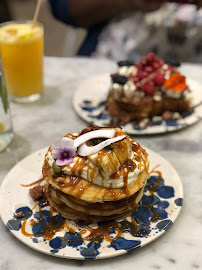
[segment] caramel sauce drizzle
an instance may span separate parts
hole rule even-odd
[[[153,221],[157,219],[160,219],[161,217],[149,203],[150,202],[147,202],[145,203],[147,207],[151,210],[154,215],[153,216],[150,220],[151,221]]]
[[[25,229],[28,218],[31,212],[36,208],[37,204],[35,204],[33,208],[32,208],[30,213],[28,214],[26,218],[23,222],[21,228],[21,230],[22,234],[28,237],[31,237],[35,235],[33,234],[27,233]]]
[[[51,240],[55,234],[55,233],[63,230],[64,228],[64,224],[65,220],[61,220],[61,221],[58,225],[57,223],[59,218],[59,214],[56,219],[55,219],[53,215],[53,212],[50,208],[50,221],[48,225],[44,224],[42,217],[42,210],[43,209],[39,208],[40,221],[42,225],[42,230],[39,232],[42,232],[43,238],[47,240]]]
[[[43,183],[44,179],[43,177],[41,178],[40,179],[36,181],[26,185],[22,184],[21,185],[21,186],[26,187],[30,187],[37,184],[40,185],[42,181]]]
[[[136,164],[130,159],[128,159],[120,168],[118,172],[113,173],[110,178],[115,179],[119,179],[122,175],[123,177],[123,182],[124,184],[121,190],[117,196],[117,198],[122,194],[126,194],[126,196],[130,197],[130,193],[127,187],[128,181],[128,174],[136,169]]]
[[[58,224],[57,224],[59,217],[59,215],[56,219],[53,215],[53,212],[50,208],[50,220],[49,224],[44,224],[42,217],[42,210],[39,206],[39,221],[41,222],[42,226],[42,230],[38,231],[40,232],[29,234],[31,233],[26,232],[26,225],[28,218],[28,217],[23,221],[21,229],[22,234],[28,237],[31,237],[39,235],[41,232],[42,234],[44,239],[49,240],[50,240],[54,237],[55,233],[63,230],[64,228],[64,224],[65,220],[60,220],[62,221]],[[33,212],[33,210],[37,205],[36,203],[35,205],[32,209]]]
[[[150,194],[153,194],[155,192],[159,185],[162,177],[162,173],[161,172],[156,170],[156,168],[157,168],[161,165],[158,165],[154,167],[149,173],[149,175],[153,174],[154,173],[158,174],[158,179],[156,183],[152,182],[149,177],[148,182],[149,182],[153,185],[150,185],[149,190]]]
[[[80,177],[81,177],[82,172],[87,163],[87,159],[81,158],[79,157],[73,166],[72,168],[71,166],[71,171],[73,175],[76,175],[76,171],[77,172],[77,176]]]
[[[119,222],[115,221],[109,221],[111,222],[106,222],[106,223],[101,225],[97,228],[95,228],[95,229],[89,226],[86,226],[86,229],[80,231],[79,233],[82,235],[86,233],[87,231],[90,232],[88,236],[83,237],[83,240],[89,241],[93,241],[94,243],[98,243],[102,241],[104,239],[109,242],[110,242],[114,241],[116,237],[119,238],[123,233],[126,226],[121,226],[121,224]],[[110,236],[110,232],[113,230],[118,232],[115,238],[111,238]]]
[[[133,216],[130,217],[131,221],[124,219],[123,224],[121,224],[115,220],[106,222],[95,228],[85,225],[85,228],[80,230],[79,234],[81,235],[83,240],[92,241],[95,243],[99,243],[104,239],[109,242],[112,242],[121,237],[124,232],[131,230],[132,236],[139,236],[141,231],[144,227],[143,225],[138,231],[137,227],[147,209],[145,208],[139,220],[136,222]],[[71,168],[73,175],[75,176],[70,176],[70,183],[65,183],[62,175],[52,180],[61,188],[71,187],[71,190],[76,189],[76,198],[79,199],[85,191],[91,184],[84,185],[83,183],[79,183],[81,179],[82,170],[86,165],[88,160],[83,158],[78,157],[77,161]],[[39,215],[42,226],[42,230],[34,234],[27,233],[25,229],[28,217],[23,221],[21,229],[23,235],[30,237],[35,236],[42,232],[44,239],[49,240],[53,238],[56,232],[62,231],[66,225],[70,232],[75,233],[75,230],[63,220],[58,225],[57,223],[58,219],[54,218],[52,209],[50,209],[50,223],[46,225],[43,221],[42,216],[42,210],[39,206]],[[113,187],[106,188],[103,196],[103,200],[108,195],[115,200],[117,200],[121,194],[126,194],[129,198],[130,193],[127,188],[128,174],[135,169],[136,165],[131,159],[127,159],[118,172],[113,173],[111,176],[112,179],[117,179],[123,176],[124,184],[119,193],[114,191]],[[132,143],[132,151],[137,152],[137,158],[142,161],[146,168],[146,158],[147,154],[145,150],[138,145]],[[152,183],[152,184],[149,190],[151,195],[155,192],[160,183],[162,175],[160,171],[156,171],[157,166],[148,174],[157,173],[159,177],[157,183]],[[152,207],[148,201],[146,205],[152,212],[154,214],[151,220],[159,219],[160,215]],[[103,158],[109,150],[99,151],[97,158],[98,161],[101,165]],[[43,174],[44,176],[48,175],[49,166],[46,160],[43,167]],[[42,178],[30,184],[21,186],[28,187],[36,184],[40,185],[44,179]],[[90,176],[89,168],[87,171],[87,178],[93,179],[96,171],[94,168]],[[126,200],[126,206],[135,208],[137,207],[136,203],[130,203]],[[123,156],[126,150],[125,148],[125,143],[121,142],[122,146],[121,149]],[[116,236],[112,239],[109,232],[116,231]],[[108,170],[112,169],[109,163],[104,165],[108,166]],[[94,198],[95,200],[97,195],[96,193]],[[67,240],[71,242],[76,240]],[[77,177],[73,174],[77,173]],[[87,236],[84,235],[89,232]],[[36,207],[36,204],[32,210]]]

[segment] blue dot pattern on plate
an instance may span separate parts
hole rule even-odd
[[[155,120],[155,116],[151,119],[146,119],[149,121],[145,121],[145,119],[139,121],[131,120],[126,126],[130,125],[130,128],[137,132],[146,132],[150,130],[148,129],[154,128],[163,127],[165,131],[171,130],[175,130],[183,128],[190,124],[186,121],[186,117],[188,117],[192,115],[194,111],[190,110],[183,113],[179,119],[175,121],[176,120],[166,120],[166,121],[161,118],[161,120]],[[107,126],[111,124],[112,119],[108,112],[106,110],[102,103],[98,103],[91,100],[82,100],[84,101],[80,104],[80,108],[82,112],[82,116],[84,113],[89,123],[92,120],[94,124],[98,125],[99,126]]]
[[[113,249],[114,251],[123,250],[128,251],[142,246],[144,239],[160,233],[168,229],[173,223],[171,216],[172,215],[168,210],[172,199],[174,207],[181,207],[184,199],[175,197],[175,191],[173,187],[165,185],[163,177],[159,180],[158,176],[150,176],[144,191],[142,202],[139,206],[137,211],[132,212],[132,216],[137,225],[136,224],[135,230],[139,233],[134,235],[134,228],[130,227],[130,222],[126,220],[119,221],[121,227],[125,221],[125,229],[123,234],[118,238],[111,242],[107,242],[106,248]],[[8,220],[7,225],[8,229],[11,230],[20,231],[22,224],[25,219],[34,219],[38,222],[31,228],[34,236],[30,237],[35,245],[44,241],[47,245],[51,254],[55,254],[68,247],[77,250],[81,256],[86,259],[95,259],[102,251],[102,243],[106,240],[101,240],[101,242],[96,242],[83,240],[81,235],[78,233],[63,232],[58,236],[57,232],[51,240],[44,240],[41,230],[42,231],[43,224],[48,225],[54,221],[56,225],[65,220],[61,216],[57,215],[51,218],[51,214],[49,210],[42,210],[40,213],[34,209],[33,211],[27,206],[25,206],[17,209],[12,219]],[[150,187],[156,183],[158,183],[158,187],[152,195],[149,191],[152,188]],[[111,238],[115,238],[115,233],[113,230],[109,233]],[[20,212],[22,212],[23,216],[19,218],[15,215]],[[153,219],[155,214],[159,218]],[[102,222],[101,222],[96,225],[101,226]]]

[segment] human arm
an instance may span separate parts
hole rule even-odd
[[[164,1],[162,0],[149,0],[151,1],[145,0],[69,0],[69,8],[71,16],[78,26],[88,28],[98,23],[111,19],[111,18],[124,12],[137,11],[139,10],[144,11],[152,11],[158,9]]]
[[[111,18],[124,12],[135,11],[139,10],[146,11],[151,11],[159,8],[164,1],[165,0],[149,0],[151,1],[145,0],[49,0],[54,15],[57,19],[61,20],[66,23],[77,26],[82,27],[89,28],[95,25],[111,19]]]

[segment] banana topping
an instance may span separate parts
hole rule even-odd
[[[104,140],[100,132],[105,130],[96,130],[98,135],[100,133],[99,140],[94,135],[93,140],[83,142],[84,138],[89,138],[90,134],[86,133],[77,137],[74,141],[81,145],[78,149],[81,147],[82,151],[80,150],[73,156],[71,162],[68,163],[61,166],[61,173],[71,176],[79,176],[90,182],[103,187],[112,188],[121,188],[129,185],[137,180],[139,175],[145,168],[149,164],[145,164],[146,156],[144,156],[144,152],[140,146],[133,141],[133,143],[126,134],[119,127],[114,129],[105,129],[109,134],[105,136],[115,136],[110,139]],[[53,153],[50,147],[45,159],[51,168],[55,161]],[[92,149],[90,154],[83,156],[81,151],[87,152],[85,148]],[[133,166],[129,168],[124,164],[130,164]],[[106,148],[109,146],[110,144],[110,148]]]

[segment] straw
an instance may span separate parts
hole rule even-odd
[[[40,9],[42,0],[38,0],[37,3],[37,4],[34,15],[32,22],[32,27],[34,27],[36,25],[38,16]]]

